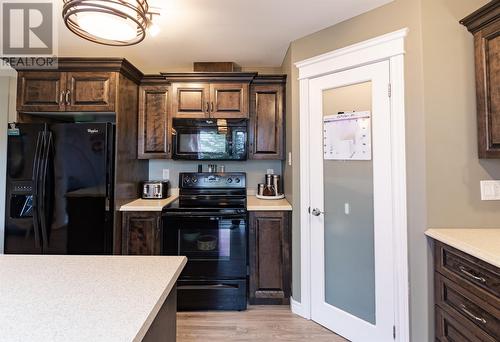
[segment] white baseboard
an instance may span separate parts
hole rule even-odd
[[[291,309],[293,313],[302,317],[308,319],[305,314],[303,310],[303,307],[301,303],[296,301],[292,298],[290,298],[291,304]]]

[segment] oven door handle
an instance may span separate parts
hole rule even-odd
[[[204,218],[215,219],[219,220],[228,219],[246,219],[246,214],[237,213],[235,214],[229,214],[217,215],[219,214],[214,215],[213,213],[199,212],[167,212],[169,211],[161,213],[163,217],[184,217],[191,218],[189,217]]]
[[[208,289],[212,290],[225,289],[237,289],[239,285],[225,284],[213,284],[211,285],[177,285],[177,289],[180,290],[193,290]]]

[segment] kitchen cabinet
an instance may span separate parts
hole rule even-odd
[[[116,87],[117,83],[116,80],[117,74],[114,72],[67,72],[66,77],[67,83],[66,88],[65,111],[92,111],[113,112],[115,108]]]
[[[290,212],[286,211],[251,211],[249,214],[249,264],[250,268],[249,285],[249,300],[250,304],[289,304],[291,292],[291,243]]]
[[[247,118],[249,111],[249,87],[248,83],[215,83],[210,85],[210,118]]]
[[[210,89],[209,84],[203,83],[174,83],[172,86],[174,98],[173,113],[173,117],[182,118],[209,118],[209,105]]]
[[[113,112],[115,109],[117,79],[117,72],[90,72],[86,71],[58,72],[20,71],[18,75],[18,86],[17,109],[20,112],[60,112],[64,111],[73,112]]]
[[[139,89],[139,113],[138,136],[138,158],[143,159],[163,159],[170,158],[171,148],[171,139],[170,132],[171,128],[170,101],[170,86],[162,85],[141,85]]]
[[[17,110],[30,112],[47,111],[61,111],[64,107],[64,98],[66,87],[66,78],[64,74],[59,72],[18,72],[17,101]]]
[[[285,77],[279,76],[274,78],[275,83],[265,83],[269,81],[263,77],[258,79],[252,84],[250,92],[250,109],[249,132],[249,159],[266,160],[279,160],[284,158],[284,127],[285,121],[284,87]]]
[[[174,105],[173,116],[179,118],[248,118],[248,83],[173,83]]]
[[[122,212],[122,255],[161,255],[162,226],[161,212]]]
[[[492,1],[460,21],[474,36],[475,72],[477,107],[478,153],[480,158],[500,158],[500,43],[500,1]]]
[[[475,257],[435,240],[435,300],[436,340],[441,341],[483,341],[492,342],[500,340],[500,269]]]

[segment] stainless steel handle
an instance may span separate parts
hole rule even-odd
[[[467,270],[466,270],[464,266],[460,266],[459,268],[461,272],[468,276],[469,277],[475,280],[479,281],[483,283],[486,283],[486,279],[484,277],[480,277],[473,274]]]
[[[70,105],[70,94],[71,94],[70,90],[67,90],[66,93],[65,97],[65,101],[67,105]]]
[[[463,312],[471,318],[478,322],[483,323],[481,324],[486,324],[487,322],[484,318],[480,317],[479,317],[475,315],[467,309],[467,307],[463,304],[461,304],[460,307]]]
[[[311,212],[312,215],[315,216],[321,216],[319,215],[324,214],[324,212],[323,212],[319,209],[318,208],[314,208]]]

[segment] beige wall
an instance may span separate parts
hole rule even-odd
[[[479,181],[486,179],[500,179],[500,160],[481,160],[477,158],[476,108],[474,84],[474,70],[473,37],[458,21],[489,1],[483,0],[422,0],[423,16],[423,34],[424,86],[426,122],[426,141],[428,225],[434,227],[500,227],[500,204],[496,201],[480,201]]]
[[[406,27],[410,28],[406,43],[405,67],[408,217],[408,234],[410,281],[411,340],[416,342],[433,340],[432,255],[431,247],[423,233],[428,226],[441,227],[487,227],[500,226],[500,205],[496,202],[480,202],[479,179],[500,178],[500,162],[493,160],[478,160],[476,150],[476,135],[474,77],[472,37],[457,21],[489,1],[483,0],[396,0],[389,4],[339,24],[292,42],[282,67],[291,79],[287,93],[287,151],[292,151],[294,158],[294,166],[285,168],[287,195],[292,201],[295,208],[299,208],[298,190],[299,146],[298,124],[299,110],[299,89],[295,62]],[[294,251],[293,298],[300,301],[300,256],[297,247]],[[295,240],[300,233],[298,220],[293,221],[294,247],[299,244]]]

